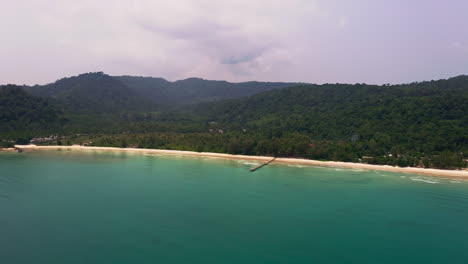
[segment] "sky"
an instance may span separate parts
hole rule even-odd
[[[31,85],[49,83],[61,78],[88,72],[102,71],[111,75],[128,75],[161,77],[172,81],[191,77],[238,82],[254,80],[263,81],[289,81],[315,83],[398,83],[447,78],[468,73],[468,1],[464,0],[235,0],[79,0],[0,0],[2,13],[0,17],[0,84],[10,83]]]

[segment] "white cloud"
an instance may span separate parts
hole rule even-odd
[[[193,74],[208,78],[226,78],[232,80],[242,80],[246,76],[254,78],[257,71],[262,72],[275,68],[272,64],[282,62],[290,62],[291,58],[277,56],[288,56],[287,47],[282,46],[285,42],[285,37],[301,29],[307,19],[317,13],[318,7],[315,1],[293,0],[286,2],[278,0],[268,0],[252,1],[248,0],[224,1],[200,0],[162,1],[144,0],[136,1],[118,0],[90,1],[61,0],[33,1],[18,0],[7,4],[6,10],[11,16],[0,20],[16,20],[21,22],[0,27],[13,40],[10,48],[15,54],[0,51],[0,56],[16,57],[17,69],[31,70],[32,66],[47,62],[57,78],[63,75],[75,74],[82,71],[101,70],[115,74],[136,74],[162,76],[170,78],[183,78]]]
[[[462,43],[458,41],[455,41],[451,43],[450,46],[452,48],[458,49],[463,48],[463,44]]]
[[[340,19],[338,23],[339,27],[344,28],[348,25],[348,19],[349,18],[344,17],[340,18]]]
[[[393,1],[382,1],[358,0],[351,2],[344,0],[194,0],[21,0],[2,2],[2,14],[0,18],[0,59],[0,83],[46,83],[62,77],[92,71],[103,71],[114,75],[123,74],[161,76],[172,80],[195,76],[210,79],[224,79],[232,81],[260,80],[281,81],[338,82],[390,81],[394,78],[407,78],[407,73],[425,67],[424,59],[430,57],[443,45],[443,39],[457,38],[459,44],[451,44],[455,49],[468,41],[459,31],[454,31],[452,19],[458,16],[445,17],[439,27],[424,27],[424,35],[428,39],[412,38],[420,33],[416,22],[431,16],[429,11],[418,17],[419,6],[411,4],[401,7]],[[463,3],[449,7],[453,12],[463,9]],[[406,69],[401,65],[414,65],[412,69]],[[447,54],[440,53],[442,59],[450,58]],[[395,68],[402,69],[398,76],[394,72]],[[454,67],[466,64],[458,63]],[[411,13],[410,18],[404,16]]]

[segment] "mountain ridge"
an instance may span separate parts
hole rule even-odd
[[[39,96],[54,99],[65,107],[72,111],[110,112],[122,109],[129,111],[137,111],[150,110],[152,103],[146,98],[139,95],[122,83],[114,78],[101,72],[95,73],[88,73],[60,79],[53,83],[42,86],[23,87],[27,92],[35,96]]]
[[[218,85],[226,82],[208,82],[198,79],[187,79],[188,84],[201,83],[205,86],[169,86],[158,89],[158,99],[172,99],[195,103],[201,99],[201,103],[175,109],[164,107],[145,109],[144,102],[150,95],[143,96],[136,91],[145,88],[151,91],[153,82],[168,83],[161,79],[141,79],[127,78],[126,82],[143,81],[138,88],[129,88],[123,81],[101,73],[95,73],[73,78],[65,78],[48,87],[40,87],[48,97],[34,97],[20,90],[32,87],[16,87],[13,93],[3,93],[6,116],[0,120],[0,126],[9,128],[0,133],[6,139],[15,139],[29,132],[29,136],[58,134],[67,135],[69,143],[93,142],[97,146],[133,146],[143,148],[161,148],[252,155],[266,155],[340,161],[348,161],[405,166],[448,168],[461,168],[467,166],[468,142],[468,76],[459,76],[447,79],[398,85],[336,84],[312,85],[297,85],[284,88],[259,86],[251,96],[246,91],[253,86],[225,86],[217,90]],[[49,111],[47,105],[64,112],[62,119],[60,112]],[[239,89],[243,96],[235,98]],[[36,107],[35,101],[43,102]],[[182,93],[171,94],[175,90]],[[88,103],[86,96],[92,99]],[[38,125],[30,126],[35,121]],[[83,139],[80,135],[87,134]],[[84,105],[77,104],[84,101]]]
[[[112,111],[118,111],[119,107],[124,110],[135,110],[139,111],[160,108],[180,106],[219,100],[244,97],[270,90],[294,86],[297,83],[254,82],[234,83],[223,81],[206,80],[199,78],[189,78],[172,82],[168,81],[163,78],[131,76],[111,76],[101,72],[93,72],[70,77],[62,78],[52,83],[44,85],[23,86],[24,90],[35,96],[53,98],[73,110],[88,109],[99,112]]]

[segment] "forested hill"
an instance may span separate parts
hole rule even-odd
[[[294,86],[298,85],[298,83],[262,82],[255,82],[233,83],[222,81],[205,80],[198,78],[192,78],[171,82],[161,78],[124,76],[115,76],[117,80],[121,81],[137,93],[151,99],[159,105],[178,105],[193,104],[202,102],[217,101],[225,99],[239,98],[252,95],[271,90]]]
[[[445,80],[388,86],[331,84],[319,85],[307,85],[262,93],[251,97],[224,102],[205,104],[198,107],[196,113],[207,116],[211,121],[234,130],[243,130],[254,131],[268,138],[283,137],[293,134],[305,135],[312,140],[325,140],[346,143],[356,142],[362,145],[364,155],[383,155],[387,153],[436,153],[442,151],[452,151],[468,153],[468,76],[461,76]]]
[[[8,135],[9,133],[13,133],[17,136],[40,134],[44,131],[60,130],[65,121],[61,116],[61,111],[47,100],[27,94],[22,88],[14,85],[7,85],[5,86],[0,86],[0,134]]]
[[[41,86],[37,85],[32,87],[24,87],[26,91],[33,95],[49,98],[52,98],[66,110],[74,112],[88,112],[111,113],[126,111],[150,111],[156,107],[154,102],[140,95],[121,82],[110,76],[102,73],[89,73],[73,77],[61,79],[51,84]]]
[[[240,124],[270,130],[293,131],[305,132],[318,138],[339,139],[346,139],[347,135],[357,133],[363,136],[369,136],[365,129],[372,124],[372,130],[388,131],[398,127],[405,131],[409,129],[414,125],[429,125],[438,122],[457,124],[468,126],[468,98],[468,76],[460,76],[451,79],[428,82],[414,83],[406,85],[381,86],[361,84],[350,85],[344,84],[305,85],[267,92],[244,98],[211,103],[201,104],[195,107],[197,114],[207,116],[214,121],[226,123]]]
[[[252,83],[238,84],[230,86],[225,83],[192,79],[171,83],[163,79],[136,77],[113,77],[98,72],[60,80],[51,85],[19,88],[14,86],[3,87],[0,96],[0,141],[10,141],[27,136],[61,135],[70,144],[87,142],[99,146],[158,148],[218,152],[252,155],[268,155],[328,160],[350,161],[405,166],[418,166],[442,168],[461,168],[467,166],[468,152],[468,75],[444,80],[397,85],[335,84],[313,85],[302,85],[290,87],[274,86],[262,86],[266,83],[255,83],[255,90]],[[173,105],[237,97],[255,92],[261,92],[251,96],[204,103],[185,107],[176,111],[165,106],[174,100]],[[155,98],[163,99],[167,102],[158,104]],[[38,97],[25,93],[22,88],[26,89]]]
[[[38,85],[31,87],[23,87],[27,92],[36,96],[52,98],[61,103],[63,107],[71,111],[90,112],[140,112],[173,108],[178,106],[248,96],[270,90],[293,86],[298,84],[288,83],[254,82],[236,83],[231,83],[224,81],[213,81],[193,78],[172,82],[167,81],[161,78],[125,76],[110,76],[101,72],[83,74],[68,78],[64,78],[48,85]]]

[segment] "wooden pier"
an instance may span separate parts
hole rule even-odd
[[[258,169],[262,168],[262,167],[267,165],[274,161],[276,158],[275,156],[273,159],[263,163],[257,166],[250,168],[249,170],[252,172],[256,171]]]

